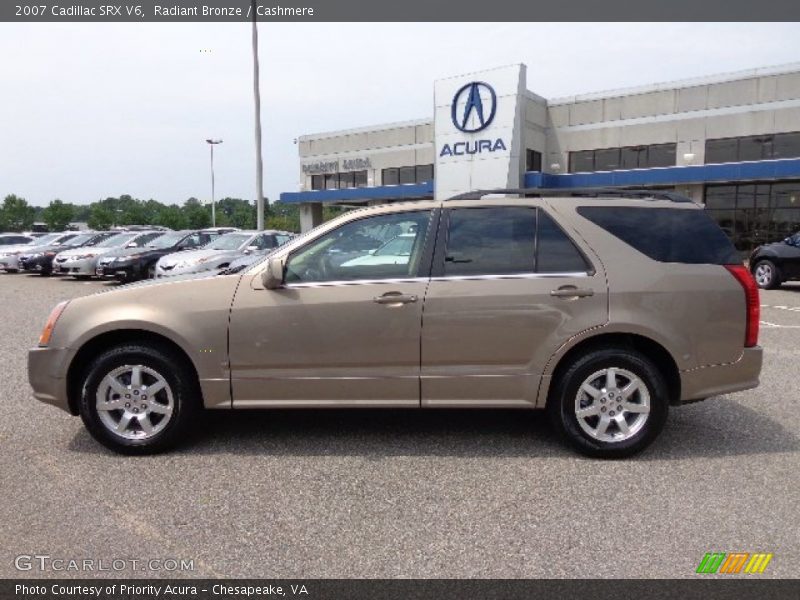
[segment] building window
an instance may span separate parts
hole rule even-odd
[[[542,168],[542,154],[536,150],[526,149],[526,171],[531,172],[541,172]]]
[[[622,169],[648,168],[674,166],[676,162],[676,143],[640,146],[579,151],[569,153],[569,172],[611,171]]]
[[[766,160],[800,157],[800,133],[793,133],[772,134],[706,140],[705,163],[709,164]]]
[[[339,173],[339,189],[346,189],[355,187],[354,180],[354,172],[346,172],[344,173]]]
[[[399,170],[399,182],[401,185],[406,184],[411,184],[416,183],[416,169],[413,165],[409,167],[401,167]]]
[[[423,165],[388,168],[382,170],[382,185],[390,185],[411,184],[429,182],[433,180],[434,172],[434,168],[431,163],[430,165]]]
[[[667,144],[663,144],[651,145],[647,147],[647,168],[676,166],[676,144],[672,143]]]
[[[357,187],[367,187],[367,170],[354,171],[321,175],[312,175],[311,180],[311,190],[317,190],[347,189]]]
[[[731,239],[739,251],[748,252],[760,244],[778,241],[800,230],[800,181],[779,183],[757,182],[742,184],[710,184],[705,187],[705,198],[706,210]]]
[[[355,187],[368,187],[368,175],[367,170],[362,170],[360,171],[354,171],[354,183]]]
[[[594,171],[594,151],[578,151],[578,152],[569,152],[569,168],[570,172],[583,172]]]
[[[434,167],[431,163],[430,165],[418,165],[416,168],[416,182],[419,183],[431,182],[434,178]]]
[[[388,168],[382,170],[382,185],[399,185],[399,168]]]

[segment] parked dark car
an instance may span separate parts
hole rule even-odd
[[[53,259],[60,252],[75,248],[92,246],[116,234],[113,230],[103,232],[85,232],[62,243],[33,247],[30,251],[19,256],[19,270],[31,273],[38,273],[45,277],[52,274]]]
[[[781,241],[763,245],[758,247],[752,252],[749,261],[751,271],[759,287],[763,289],[771,289],[779,287],[785,281],[800,279],[800,231]]]
[[[210,242],[220,235],[219,231],[215,229],[189,230],[169,232],[153,240],[142,248],[124,249],[112,255],[102,257],[98,262],[96,270],[96,276],[127,282],[154,277],[155,265],[159,258],[172,253],[199,248]]]

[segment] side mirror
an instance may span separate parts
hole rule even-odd
[[[261,275],[263,284],[266,289],[278,289],[284,286],[284,260],[280,258],[271,258],[267,261],[267,265]]]
[[[245,254],[249,254],[253,252],[258,250],[260,248],[256,245],[251,245],[246,248],[244,252]]]
[[[138,246],[139,245],[135,242],[134,242],[127,244],[126,248],[137,248]]]

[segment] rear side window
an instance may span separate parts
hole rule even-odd
[[[543,210],[532,207],[457,208],[450,212],[447,246],[444,265],[444,276],[508,275],[539,272],[546,273],[587,272],[589,268],[581,253],[558,225]]]
[[[444,276],[461,276],[530,273],[534,271],[536,216],[536,208],[514,207],[500,207],[496,208],[454,209],[450,214],[447,248],[444,269]]]
[[[742,262],[732,243],[711,218],[702,210],[663,208],[625,207],[593,207],[578,207],[578,213],[645,255],[656,261],[693,264],[738,264]]]

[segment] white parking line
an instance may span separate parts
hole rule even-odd
[[[770,322],[764,321],[760,321],[760,325],[766,328],[799,328],[800,330],[800,325],[785,325],[775,324]]]

